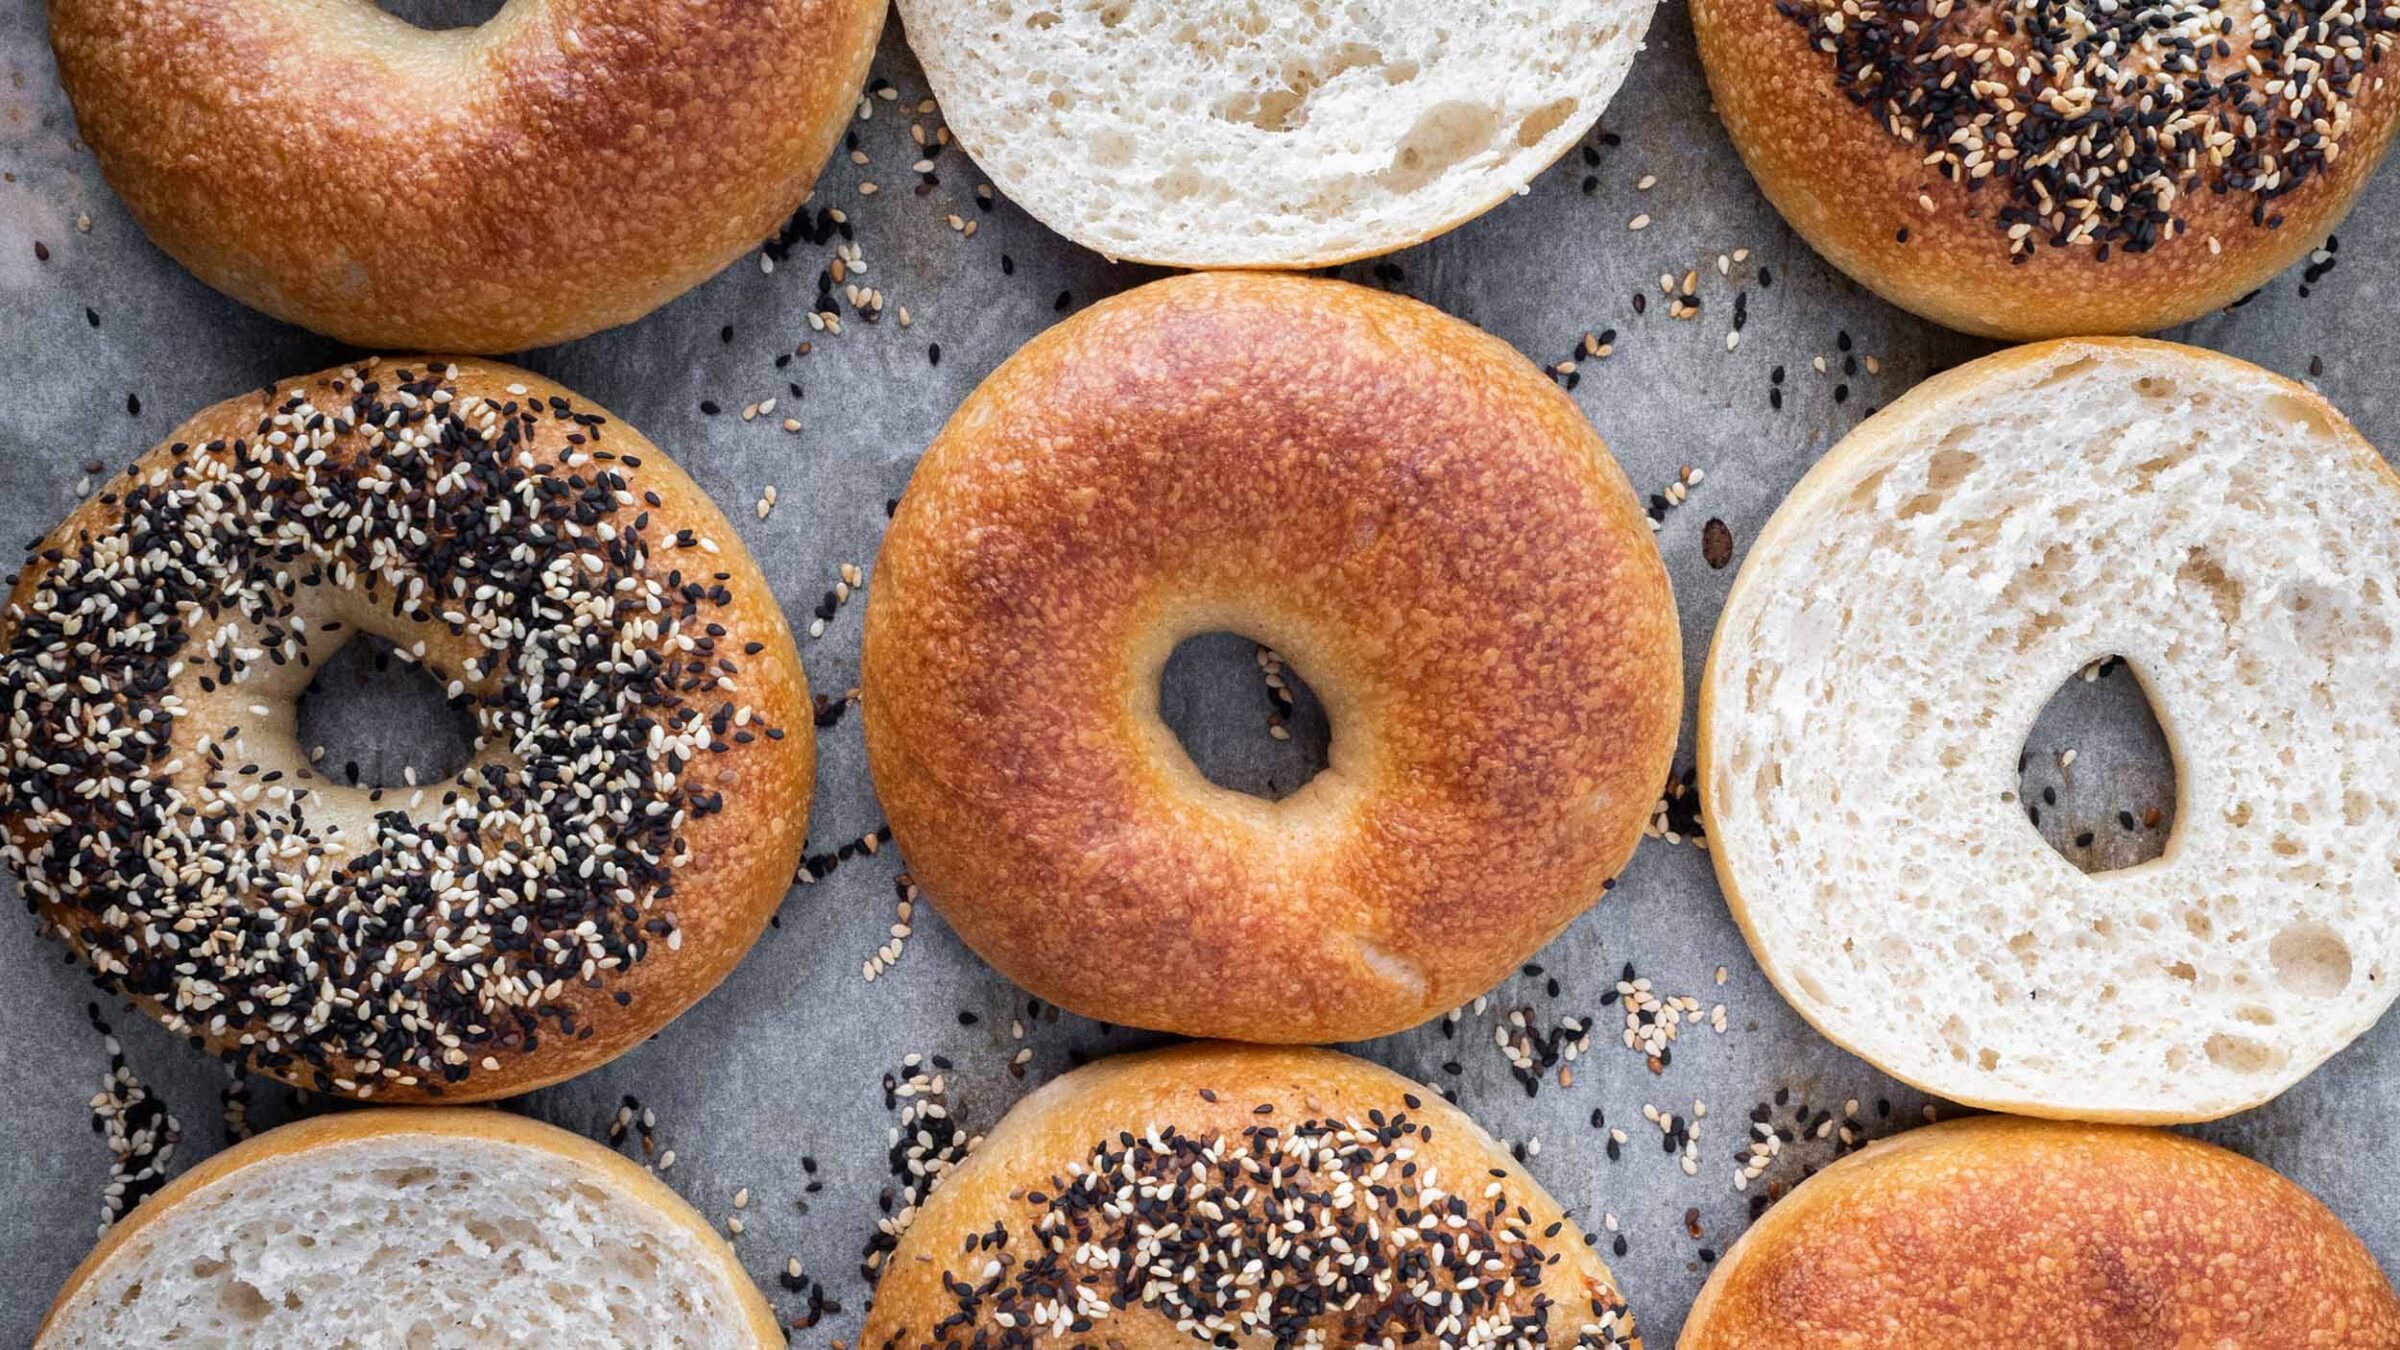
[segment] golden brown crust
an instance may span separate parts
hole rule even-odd
[[[1840,87],[1833,58],[1812,46],[1809,29],[1777,8],[1793,0],[1693,0],[1691,17],[1716,110],[1763,193],[1806,242],[1842,271],[1896,305],[1955,329],[1988,337],[2024,340],[2090,333],[2142,333],[2167,328],[2236,301],[2320,245],[2341,220],[2379,163],[2394,130],[2400,95],[2380,65],[2370,65],[2337,161],[2271,206],[2284,222],[2275,229],[2251,224],[2252,196],[2203,190],[2186,196],[2175,214],[2189,223],[2184,234],[2142,253],[2116,249],[2102,262],[2089,246],[2038,249],[2030,260],[2012,265],[2008,234],[1995,219],[2004,191],[1992,181],[1973,193],[1924,162],[1929,146],[1906,144],[1889,133],[1871,107],[1853,102]]]
[[[616,1153],[568,1131],[493,1109],[350,1110],[298,1121],[238,1143],[185,1172],[107,1230],[57,1294],[34,1337],[36,1346],[81,1290],[159,1218],[188,1201],[206,1205],[208,1189],[244,1170],[272,1166],[305,1166],[308,1153],[410,1134],[483,1140],[556,1154],[586,1174],[589,1183],[620,1193],[685,1231],[712,1256],[741,1300],[757,1345],[779,1347],[786,1343],[775,1313],[724,1241],[689,1204],[651,1172]]]
[[[740,656],[740,673],[725,697],[753,708],[756,725],[782,730],[695,760],[687,775],[702,790],[723,793],[727,810],[693,817],[682,832],[690,860],[674,874],[677,946],[654,941],[646,957],[593,985],[571,980],[554,1002],[588,1035],[545,1034],[531,1053],[494,1046],[476,1051],[473,1072],[458,1084],[371,1080],[372,1097],[381,1102],[477,1102],[521,1093],[595,1068],[654,1034],[722,981],[758,937],[788,891],[803,850],[814,774],[814,721],[804,673],[778,603],[737,533],[701,487],[635,429],[579,395],[530,372],[476,357],[386,358],[366,373],[390,379],[394,371],[456,371],[449,381],[461,405],[473,397],[567,408],[604,419],[592,447],[637,457],[639,468],[616,462],[637,502],[617,513],[618,524],[645,510],[653,540],[688,530],[719,545],[707,569],[727,573],[728,600],[707,617],[725,630],[721,647]],[[263,416],[296,390],[345,404],[326,390],[349,366],[286,381],[206,408],[72,512],[42,546],[71,549],[78,539],[106,535],[121,517],[113,491],[180,460],[172,447],[252,436]],[[454,672],[477,648],[436,624],[410,626],[407,636],[426,643],[429,665]],[[0,648],[52,568],[37,559],[20,573],[0,623]],[[530,444],[551,457],[565,451],[577,424],[545,418]],[[301,1086],[349,1092],[319,1079],[308,1064],[257,1067]],[[689,564],[693,551],[659,548],[648,559],[653,577]],[[206,667],[195,659],[176,687],[192,707],[206,709],[212,696],[191,686]],[[39,910],[47,930],[73,932],[83,917],[55,903]],[[218,1054],[238,1051],[240,1027],[204,1035]],[[236,684],[224,690],[237,719],[252,697]],[[19,819],[10,822],[20,846],[30,844]],[[147,998],[139,1000],[154,1017],[163,1009]],[[340,453],[360,453],[354,436]],[[480,1064],[488,1052],[499,1067]]]
[[[1640,1350],[1632,1315],[1621,1312],[1611,1324],[1615,1337],[1586,1331],[1594,1305],[1623,1306],[1612,1274],[1558,1204],[1473,1121],[1430,1089],[1362,1060],[1322,1050],[1201,1043],[1111,1058],[1056,1079],[1019,1103],[933,1192],[885,1265],[859,1344],[861,1350],[906,1350],[970,1344],[980,1324],[949,1324],[960,1310],[952,1279],[981,1285],[995,1257],[1016,1269],[1040,1245],[1025,1239],[1042,1203],[1099,1151],[1123,1149],[1123,1135],[1221,1140],[1237,1154],[1248,1131],[1271,1125],[1288,1137],[1307,1121],[1407,1118],[1430,1128],[1431,1138],[1406,1137],[1415,1171],[1396,1165],[1383,1176],[1382,1218],[1387,1225],[1424,1201],[1412,1192],[1421,1183],[1450,1188],[1479,1216],[1496,1200],[1543,1254],[1539,1291],[1551,1301],[1544,1344]],[[1188,1350],[1204,1341],[1182,1331],[1151,1306],[1118,1310],[1060,1346],[1106,1345],[1114,1350]],[[1009,1240],[1000,1248],[977,1244],[998,1225]],[[1107,1278],[1087,1268],[1086,1273],[1105,1296]],[[1530,1307],[1532,1287],[1511,1306]],[[1416,1344],[1457,1344],[1430,1337]],[[985,1311],[1001,1301],[987,1294]]]
[[[2160,1131],[1988,1117],[1917,1129],[1839,1161],[1772,1208],[1729,1251],[1700,1294],[1679,1341],[1680,1350],[1976,1350],[2011,1345],[2073,1347],[2077,1350],[2385,1350],[2400,1344],[2400,1300],[2365,1248],[2326,1207],[2272,1170],[2225,1150]]]
[[[1281,1042],[1363,1039],[1422,1021],[1488,987],[1586,907],[1630,854],[1669,765],[1681,685],[1673,603],[1662,562],[1626,479],[1572,403],[1507,346],[1423,305],[1338,283],[1253,273],[1164,280],[1097,306],[1031,343],[978,388],[925,455],[885,539],[867,620],[863,680],[866,740],[878,792],[914,877],[973,948],[1032,991],[1086,1015],[1191,1034]],[[1327,771],[1274,805],[1205,782],[1156,716],[1157,673],[1179,638],[1229,628],[1271,644],[1312,682],[1335,726]]]
[[[2329,401],[2308,387],[2208,349],[2136,337],[2091,337],[2022,344],[1941,372],[1913,387],[1826,452],[1793,489],[1749,547],[1749,559],[1773,558],[1814,524],[1816,502],[1848,491],[1862,465],[1888,459],[1942,435],[1949,428],[1942,411],[1951,400],[1985,381],[2005,380],[2020,372],[2120,352],[2158,352],[2201,368],[2237,369],[2246,379],[2271,379],[2295,405],[2313,410],[2326,435],[2347,441],[2351,455],[2399,491],[2400,476]],[[1976,1108],[2032,1116],[2130,1124],[2167,1125],[2220,1117],[2245,1108],[2238,1103],[2205,1114],[2174,1108],[2103,1111],[2019,1099],[1962,1095],[1958,1084],[1924,1082],[1905,1067],[1879,1061],[1824,1020],[1813,1000],[1786,1000],[1817,1033],[1918,1089]],[[1720,614],[1703,667],[1697,705],[1695,758],[1703,821],[1730,814],[1726,795],[1742,789],[1714,772],[1718,679],[1733,655],[1726,646],[1727,634],[1742,607],[1746,562]],[[1752,922],[1740,875],[1749,860],[1730,839],[1719,837],[1709,851],[1712,867],[1729,909],[1761,969],[1779,989],[1793,987],[1793,978],[1781,956]],[[2184,754],[2171,727],[2165,728],[2178,763]]]
[[[267,313],[362,346],[510,351],[551,344],[634,319],[706,278],[773,231],[803,198],[850,113],[884,18],[885,0],[515,0],[483,29],[429,34],[358,0],[62,0],[50,7],[52,41],[81,134],[149,237],[211,285]]]

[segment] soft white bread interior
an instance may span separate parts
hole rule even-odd
[[[2157,1122],[2217,1117],[2270,1099],[2367,1028],[2392,1000],[2400,925],[2400,481],[2332,406],[2304,387],[2215,353],[2151,341],[2072,340],[2005,351],[1932,380],[1853,432],[1802,481],[1757,541],[1725,608],[1704,681],[1700,747],[1706,823],[1720,879],[1761,963],[1788,999],[1826,1034],[1902,1079],[1970,1104],[2042,1115]],[[2066,677],[2113,653],[2143,681],[2174,751],[2179,789],[2164,856],[2132,868],[2086,876],[2043,842],[2018,798],[2018,761],[2035,718]]]
[[[140,1346],[781,1346],[772,1313],[720,1238],[668,1187],[620,1156],[565,1131],[485,1110],[377,1110],[323,1118],[272,1131],[209,1160],[133,1212],[74,1274],[36,1340],[38,1350]]]
[[[908,38],[933,84],[947,121],[986,174],[1026,210],[1074,240],[1114,257],[1181,266],[1317,266],[1390,250],[1425,239],[1485,210],[1529,181],[1589,129],[1621,82],[1647,26],[1655,0],[898,0]]]

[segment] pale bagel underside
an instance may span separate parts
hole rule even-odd
[[[954,129],[979,165],[1013,200],[1068,237],[1111,256],[1182,266],[1316,266],[1404,247],[1459,224],[1521,188],[1589,129],[1621,82],[1650,19],[1653,0],[1197,0],[899,0],[908,36]]]
[[[1860,428],[1801,483],[1760,538],[1729,600],[1710,660],[1702,716],[1705,807],[1717,870],[1764,968],[1806,1018],[1889,1072],[1955,1100],[2035,1114],[2158,1121],[2212,1118],[2270,1099],[2368,1027],[2391,1000],[2400,837],[2399,486],[2373,450],[2317,395],[2242,362],[2164,343],[2073,340],[2006,352],[1933,380]],[[2107,655],[2122,655],[2150,692],[2179,768],[2176,819],[2162,858],[2088,877],[2043,843],[2016,796],[2018,759],[2034,719],[2064,678]]]
[[[641,1169],[595,1144],[547,1126],[491,1112],[384,1110],[322,1118],[271,1132],[217,1157],[136,1211],[71,1278],[36,1340],[39,1350],[161,1345],[730,1347],[780,1344],[772,1314],[726,1246],[678,1196]]]

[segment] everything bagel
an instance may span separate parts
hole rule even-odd
[[[155,242],[214,288],[274,316],[364,347],[505,352],[552,344],[637,318],[708,277],[775,230],[803,199],[851,112],[886,11],[880,0],[513,0],[481,27],[428,33],[364,0],[56,0],[49,7],[53,47],[80,133],[132,215]]]
[[[1681,696],[1675,611],[1662,560],[1625,476],[1572,402],[1507,345],[1419,303],[1332,281],[1221,273],[1164,280],[1095,306],[1029,344],[981,385],[924,455],[885,538],[867,620],[862,675],[866,741],[875,784],[911,874],[971,946],[1032,992],[1091,1017],[1191,1034],[1274,1042],[1357,1040],[1410,1026],[1483,992],[1595,900],[1632,851],[1668,770]],[[1334,727],[1327,769],[1276,803],[1209,784],[1158,716],[1159,675],[1179,640],[1226,629],[1274,646],[1318,691]]]
[[[1642,1350],[1634,1315],[1592,1242],[1504,1147],[1436,1092],[1373,1064],[1324,1050],[1199,1043],[1109,1059],[1063,1076],[1022,1101],[931,1194],[887,1262],[858,1345],[864,1350],[957,1350],[1047,1342],[1128,1350],[1184,1350],[1202,1344],[1498,1350]]]
[[[207,408],[76,511],[41,544],[13,586],[0,635],[0,812],[5,856],[39,917],[116,991],[252,1069],[321,1091],[388,1100],[477,1100],[520,1092],[600,1064],[649,1035],[720,981],[758,934],[789,885],[803,841],[814,758],[806,685],[779,610],[738,539],[695,484],[630,427],[548,381],[501,365],[427,358],[330,370]],[[326,656],[363,631],[434,671],[479,733],[470,764],[447,783],[387,791],[326,780],[298,741],[294,703]]]
[[[2372,176],[2400,122],[2400,91],[2389,75],[2400,10],[2382,3],[2324,4],[2308,0],[2162,0],[2144,4],[2042,0],[1695,0],[1690,11],[1714,106],[1759,187],[1795,230],[1829,261],[1892,303],[1964,332],[2015,339],[2157,331],[2233,303],[2324,242]]]

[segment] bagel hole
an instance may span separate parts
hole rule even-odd
[[[1312,780],[1328,763],[1330,724],[1321,703],[1292,666],[1256,640],[1232,632],[1213,632],[1185,639],[1170,653],[1160,680],[1159,715],[1204,777],[1219,787],[1278,802]]]
[[[300,742],[316,758],[315,772],[332,783],[369,788],[403,788],[414,785],[439,784],[466,768],[475,749],[476,729],[470,715],[451,706],[439,678],[380,638],[364,634],[348,642],[319,665],[316,676],[297,702],[297,726]]]
[[[2045,842],[2070,863],[2090,875],[2134,867],[2163,855],[2172,836],[2178,786],[2170,743],[2142,682],[2123,659],[2113,655],[2069,675],[2044,707],[2028,735],[2018,765],[2018,801]]]
[[[497,15],[508,0],[375,0],[379,8],[419,29],[437,31],[479,27]]]

